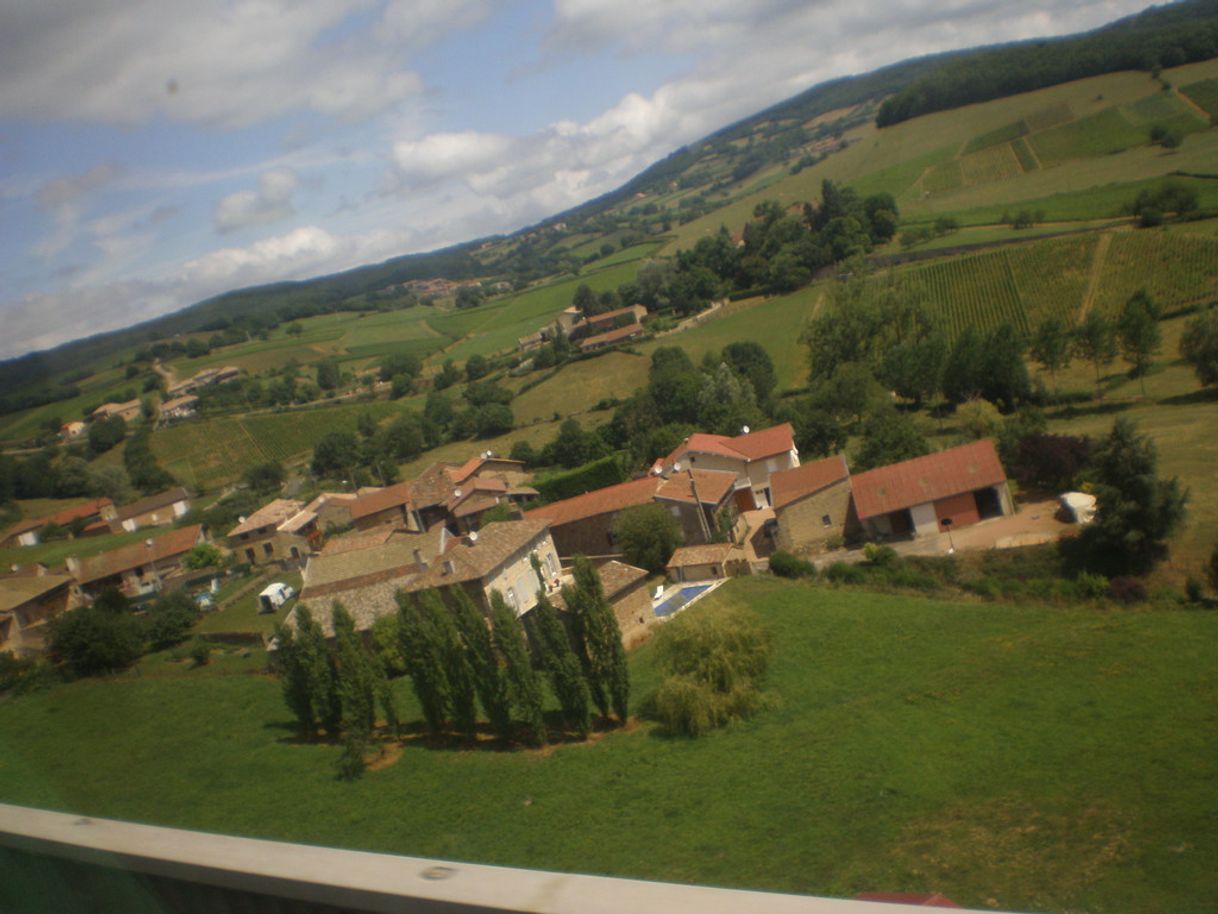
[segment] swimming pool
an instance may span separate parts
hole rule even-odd
[[[654,614],[658,617],[667,617],[677,613],[695,599],[715,586],[717,582],[685,585],[681,587],[673,594],[669,596],[654,608]]]

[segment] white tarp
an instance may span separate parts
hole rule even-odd
[[[1086,524],[1093,521],[1096,513],[1096,496],[1081,492],[1068,492],[1059,496],[1059,501],[1063,513],[1071,521],[1080,524]]]

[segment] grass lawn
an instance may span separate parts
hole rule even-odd
[[[625,398],[637,388],[646,384],[650,360],[631,353],[618,351],[566,365],[555,375],[519,395],[511,404],[517,423],[522,425],[551,419],[556,412],[564,416],[579,414],[589,411],[600,401],[611,397]]]
[[[337,746],[297,743],[276,681],[259,673],[257,658],[221,651],[198,670],[164,655],[146,659],[137,674],[77,683],[0,703],[0,796],[8,802],[239,834],[493,863],[845,896],[866,890],[939,891],[967,906],[1042,911],[1146,912],[1211,910],[1213,860],[1218,853],[1218,783],[1213,776],[1211,729],[1217,690],[1218,613],[1035,608],[954,603],[836,590],[756,578],[735,581],[705,603],[745,603],[760,615],[774,644],[769,682],[775,706],[754,719],[696,741],[661,737],[647,723],[584,746],[511,753],[428,748],[411,738],[398,761],[351,784],[334,780]],[[646,645],[630,657],[636,697],[657,681],[652,653]],[[406,720],[419,715],[407,688],[399,690]]]
[[[274,613],[260,614],[259,593],[272,582],[282,582],[291,585],[298,593],[301,588],[301,576],[299,572],[277,572],[242,578],[224,586],[219,593],[219,601],[224,602],[236,594],[240,594],[231,604],[203,616],[195,629],[200,633],[233,632],[271,633],[277,620],[281,621],[295,604],[295,597]]]

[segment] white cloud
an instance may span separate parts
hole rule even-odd
[[[466,26],[486,14],[488,4],[479,0],[419,3],[391,0],[376,17],[380,5],[370,0],[238,0],[220,5],[184,0],[66,0],[54,3],[7,3],[0,41],[0,115],[37,119],[74,119],[124,124],[144,122],[156,116],[233,127],[250,125],[294,111],[307,110],[345,118],[363,118],[396,105],[422,92],[422,80],[403,59],[403,50],[415,50],[450,28]]]
[[[64,176],[46,182],[36,191],[35,198],[39,206],[51,217],[54,227],[53,231],[34,245],[34,252],[45,258],[51,258],[65,251],[75,240],[83,213],[83,201],[91,194],[112,184],[123,171],[119,166],[111,162],[103,162],[83,173]]]
[[[269,224],[292,217],[295,213],[292,198],[299,182],[295,173],[289,169],[276,169],[262,174],[257,189],[236,192],[223,198],[216,206],[213,219],[217,232],[226,233],[250,226]]]

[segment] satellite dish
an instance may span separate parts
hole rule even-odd
[[[741,434],[746,435],[750,433],[750,428],[747,424],[741,427]]]
[[[477,544],[478,539],[478,534],[476,531],[472,531],[468,534],[468,538],[471,545]]]
[[[673,463],[673,468],[674,472],[680,472],[681,468],[681,465],[679,461]]]

